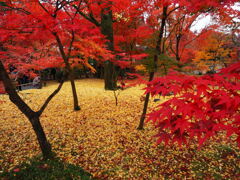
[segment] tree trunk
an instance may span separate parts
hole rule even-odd
[[[179,63],[180,59],[179,52],[180,42],[181,36],[179,36],[181,35],[177,36],[176,40],[177,38],[176,43],[176,59]]]
[[[101,17],[101,24],[100,26],[102,34],[106,36],[107,40],[108,40],[106,44],[107,44],[107,48],[113,52],[114,51],[114,47],[113,28],[113,22],[112,11],[109,9],[111,8],[106,8],[102,10]],[[117,86],[117,81],[115,65],[110,61],[106,61],[104,65],[104,75],[105,89],[108,90],[114,90]]]
[[[101,68],[100,71],[100,78],[103,79],[104,79],[104,67],[103,66],[99,67]]]
[[[53,33],[53,34],[55,37],[58,44],[58,47],[65,64],[66,68],[66,69],[68,72],[68,74],[71,84],[73,96],[74,108],[75,111],[80,110],[80,106],[78,104],[78,99],[77,95],[76,90],[74,79],[74,75],[72,69],[70,65],[69,60],[70,53],[69,53],[68,57],[64,51],[64,48],[62,43],[57,33]],[[72,36],[72,43],[74,39],[74,36]],[[72,46],[71,44],[70,48],[70,50]]]
[[[141,116],[139,125],[137,129],[139,130],[143,130],[144,128],[143,129],[144,125],[144,121],[146,116],[149,100],[150,96],[150,93],[147,93],[145,99],[144,104],[143,111]],[[154,72],[151,72],[149,77],[149,81],[152,81],[154,77]]]
[[[46,159],[52,159],[54,157],[53,152],[52,152],[50,143],[48,142],[45,134],[41,124],[38,116],[34,116],[33,118],[29,119],[29,120],[31,123],[35,133],[37,137],[38,142],[40,146],[41,152],[42,150],[43,158]]]
[[[88,15],[83,12],[76,7],[75,7],[80,15],[97,26],[101,29],[101,33],[106,37],[107,41],[106,43],[108,50],[114,52],[114,47],[113,28],[113,17],[111,8],[112,6],[112,2],[110,1],[106,1],[106,7],[101,10],[101,19],[99,23],[98,20],[94,18],[94,16],[91,11]],[[117,86],[117,77],[115,71],[116,71],[115,66],[112,61],[111,63],[109,60],[104,63],[104,77],[105,89],[108,90],[114,90]],[[101,2],[98,3],[101,4]]]
[[[72,71],[69,72],[69,77],[71,84],[72,91],[73,97],[74,110],[76,111],[81,109],[79,105],[78,104],[78,99],[77,95],[76,88],[73,75]]]
[[[106,61],[104,65],[104,77],[105,89],[108,90],[112,90],[116,89],[117,85],[117,80],[116,82],[117,78],[116,75],[115,68],[114,64],[110,61]]]
[[[156,54],[154,56],[154,70],[151,71],[149,75],[149,82],[153,80],[155,72],[157,69],[157,65],[158,57],[162,52],[163,54],[163,49],[161,47],[163,36],[165,26],[167,17],[168,16],[167,13],[168,6],[164,6],[163,9],[163,13],[162,20],[159,32],[159,34],[156,46]],[[139,130],[143,130],[144,128],[144,121],[146,117],[147,110],[150,96],[150,93],[147,93],[145,99],[143,110],[140,120],[139,125],[137,129]]]
[[[182,35],[180,34],[176,36],[176,59],[179,63],[180,61],[180,52],[179,54],[180,43]],[[179,66],[180,68],[180,63]]]

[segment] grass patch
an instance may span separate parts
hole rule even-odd
[[[240,175],[240,170],[239,166],[240,158],[238,154],[239,150],[227,145],[215,145],[211,151],[210,150],[210,153],[208,149],[204,150],[198,152],[197,156],[197,160],[193,161],[191,165],[192,165],[192,170],[199,179],[204,179],[209,178],[217,180],[226,179],[226,177],[230,179],[230,178],[234,179],[236,178],[231,175],[236,175],[236,177]]]
[[[0,174],[0,179],[13,180],[35,180],[33,179],[40,180],[56,180],[54,179],[61,180],[68,180],[75,179],[88,180],[93,179],[91,174],[88,174],[90,173],[84,171],[81,167],[66,163],[57,158],[56,158],[52,160],[44,160],[43,161],[41,157],[36,157],[32,159],[17,166],[10,171],[8,172],[4,172]]]

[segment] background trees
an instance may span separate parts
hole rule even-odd
[[[138,18],[143,19],[143,10],[146,3],[145,1],[125,0],[115,1],[117,0],[111,0],[105,1],[99,0],[97,1],[83,1],[84,7],[77,12],[90,22],[96,26],[100,28],[102,34],[105,36],[106,40],[107,49],[111,51],[114,55],[115,54],[119,53],[119,36],[123,37],[124,33],[124,28],[126,34],[126,31],[130,31],[131,27],[126,27],[126,24],[130,25],[133,22],[139,21]],[[105,90],[112,90],[116,89],[118,72],[119,66],[120,64],[116,56],[115,58],[104,61],[104,74]],[[127,46],[134,46],[129,42]],[[123,49],[120,51],[124,51]],[[133,32],[130,33],[134,34]]]
[[[198,51],[196,52],[196,56],[193,61],[200,69],[209,71],[216,72],[216,70],[226,67],[234,61],[236,61],[234,53],[235,55],[234,49],[229,48],[228,45],[229,41],[228,43],[227,37],[225,34],[218,32],[211,31],[209,32],[199,39],[199,44],[201,44],[199,47]]]

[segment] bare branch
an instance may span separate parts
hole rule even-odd
[[[28,11],[22,8],[18,8],[12,7],[4,2],[1,2],[0,6],[2,6],[6,8],[6,7],[10,9],[8,10],[14,10],[22,12],[25,14],[29,15],[32,14]]]
[[[167,13],[167,17],[173,12],[179,8],[181,7],[179,6],[176,7]]]
[[[39,116],[41,115],[49,103],[52,99],[60,90],[61,89],[64,82],[63,80],[62,80],[59,85],[57,89],[49,96],[42,106],[38,112],[37,112]]]
[[[59,48],[59,50],[65,62],[66,61],[68,60],[64,50],[64,47],[57,33],[56,32],[52,32],[52,33],[55,37]]]
[[[52,16],[42,3],[39,1],[38,2],[38,3],[42,8],[45,12]]]
[[[87,1],[85,1],[86,4],[88,9],[89,9],[90,12],[89,15],[88,15],[84,13],[80,10],[78,9],[80,8],[74,5],[73,6],[79,14],[83,17],[97,26],[100,26],[100,24],[93,15],[93,12],[92,14],[91,9]]]
[[[100,26],[100,23],[94,18],[92,17],[94,16],[90,17],[88,16],[81,11],[78,11],[79,14],[89,21],[93,23],[97,26]]]
[[[68,60],[69,58],[66,54],[64,50],[64,47],[61,40],[60,39],[57,33],[56,32],[53,32],[51,33],[55,36],[58,46],[60,52],[65,64],[68,71],[72,70],[71,69],[70,65]]]

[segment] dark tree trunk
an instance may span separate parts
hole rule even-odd
[[[181,35],[177,35],[176,38],[176,59],[179,63],[180,62],[180,58],[179,51],[180,45]]]
[[[144,125],[144,121],[146,116],[149,100],[150,96],[150,93],[147,93],[145,98],[144,105],[142,113],[140,120],[140,121],[139,125],[137,129],[139,130],[143,130],[144,128],[143,129]],[[152,81],[154,77],[154,72],[151,72],[149,77],[149,81]]]
[[[106,43],[109,50],[114,51],[114,47],[113,28],[113,22],[112,11],[108,8],[106,8],[102,10],[101,17],[101,22],[100,26],[102,34],[105,35],[108,41],[107,43]],[[105,89],[108,90],[113,90],[117,87],[117,83],[116,70],[115,65],[110,61],[106,61],[104,65],[104,75]]]
[[[42,150],[43,158],[46,159],[50,159],[54,157],[52,152],[50,143],[48,142],[45,134],[41,124],[38,116],[36,116],[34,117],[30,119],[29,119],[32,125],[34,131],[37,137],[38,142],[40,146],[41,152]]]
[[[77,95],[76,88],[74,80],[73,74],[71,71],[69,74],[69,77],[71,84],[72,91],[73,97],[74,110],[76,111],[81,109],[79,105],[78,104],[78,99]]]
[[[103,79],[104,77],[104,67],[103,66],[99,67],[101,68],[100,71],[100,78]]]
[[[34,115],[34,111],[25,103],[17,93],[5,69],[1,60],[0,61],[0,75],[4,85],[5,89],[9,96],[10,101],[13,102],[24,115],[29,118],[30,117]]]
[[[166,22],[167,16],[168,16],[167,13],[168,6],[164,6],[163,9],[163,13],[162,20],[161,24],[158,38],[156,46],[156,54],[154,56],[154,70],[151,71],[149,75],[149,82],[153,80],[154,78],[155,71],[157,70],[157,65],[158,57],[162,52],[163,54],[162,44],[163,35]],[[147,93],[145,99],[143,110],[140,120],[139,125],[137,129],[139,130],[143,130],[144,128],[144,123],[146,116],[148,106],[150,95],[150,93]]]
[[[106,61],[104,65],[104,77],[105,89],[108,90],[112,90],[116,89],[117,85],[116,79],[117,79],[116,75],[115,68],[114,64],[110,61]]]

